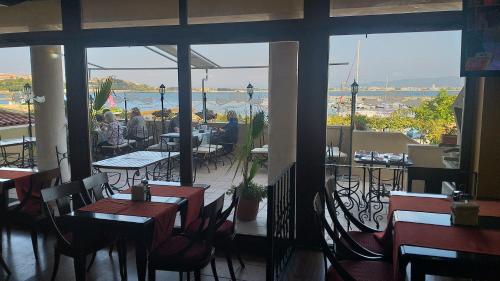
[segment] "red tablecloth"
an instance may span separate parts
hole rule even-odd
[[[485,229],[473,227],[443,226],[405,222],[397,222],[394,226],[394,232],[393,257],[395,273],[395,280],[404,280],[404,272],[399,272],[399,258],[398,260],[399,249],[401,245],[409,245],[448,250],[477,253],[481,254],[500,255],[500,231],[492,229]]]
[[[14,180],[18,200],[22,201],[25,197],[29,190],[30,184],[30,176],[35,172],[27,171],[19,171],[3,169],[0,169],[0,178]],[[32,200],[29,200],[26,204],[22,210],[28,213],[35,215],[40,213],[41,209],[41,194],[40,187],[33,187],[31,195]]]
[[[413,196],[391,196],[390,200],[388,218],[388,226],[382,237],[378,237],[387,245],[391,245],[395,272],[395,280],[401,280],[404,278],[403,273],[398,271],[398,256],[400,245],[410,245],[441,249],[497,255],[500,255],[500,231],[498,230],[454,226],[450,227],[404,222],[398,222],[393,226],[392,213],[397,210],[416,211],[438,213],[451,213],[451,208],[452,200],[450,199],[417,197]],[[479,216],[489,216],[500,217],[500,201],[493,201],[477,200],[475,201],[480,207]]]
[[[185,220],[186,225],[188,225],[199,217],[201,209],[204,203],[204,189],[200,188],[184,186],[181,187],[177,186],[167,186],[151,185],[151,196],[169,197],[173,197],[186,198],[188,202],[188,205]],[[123,193],[131,193],[130,189],[128,189],[123,191]]]
[[[103,199],[92,204],[82,207],[77,211],[83,211],[100,213],[149,217],[154,218],[154,231],[152,244],[152,248],[154,248],[163,242],[171,235],[175,220],[175,216],[177,211],[177,204],[171,204],[151,202],[139,202],[127,200],[109,199]]]

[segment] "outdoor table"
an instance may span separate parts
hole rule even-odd
[[[370,222],[373,218],[378,229],[379,226],[379,221],[383,218],[380,214],[387,202],[382,200],[382,197],[388,197],[390,191],[398,190],[402,190],[404,181],[404,176],[406,168],[414,164],[413,163],[406,154],[381,153],[375,152],[355,152],[354,158],[354,162],[361,165],[360,166],[363,170],[363,181],[361,198],[364,206],[360,212],[360,218],[367,218]],[[392,170],[393,174],[392,179],[392,186],[389,191],[386,188],[386,184],[382,178],[382,169],[387,169]],[[368,189],[366,186],[366,178],[368,178]],[[372,212],[372,204],[376,204],[373,206],[374,212]]]
[[[146,178],[149,179],[149,175],[148,168],[153,166],[152,175],[152,179],[156,179],[159,174],[163,164],[167,160],[169,165],[170,159],[178,157],[181,153],[177,152],[165,152],[143,151],[138,151],[106,159],[92,163],[93,168],[99,173],[102,169],[111,170],[125,170],[126,174],[126,180],[122,187],[128,186],[129,187],[134,184],[140,174],[140,169],[145,169]],[[121,173],[117,181],[113,186],[115,189],[119,187],[115,186],[119,181],[121,177]],[[130,176],[129,171],[133,171],[132,176]],[[167,167],[168,171],[171,167]]]
[[[28,154],[30,166],[34,166],[33,155],[33,150],[32,145],[37,143],[36,142],[36,137],[24,137],[24,140],[23,138],[19,138],[9,139],[0,140],[0,148],[2,148],[2,154],[6,151],[3,149],[7,147],[23,145],[24,143],[25,142],[29,144],[29,156]],[[24,164],[24,149],[23,147],[22,160]],[[2,155],[3,156],[6,163],[7,163],[7,155]]]
[[[479,226],[471,227],[455,226],[451,224],[451,199],[443,195],[411,194],[400,192],[391,193],[390,203],[389,224],[383,239],[387,241],[393,241],[392,245],[395,280],[403,280],[407,263],[411,263],[411,280],[424,280],[426,274],[431,274],[445,276],[496,280],[500,274],[500,201],[492,201],[474,200],[480,206],[479,219]]]
[[[137,276],[140,281],[146,280],[147,258],[148,254],[153,247],[161,243],[160,239],[166,239],[171,233],[175,219],[175,214],[184,208],[189,208],[192,194],[203,195],[204,191],[209,185],[198,185],[194,187],[182,187],[180,183],[152,181],[152,197],[150,202],[136,202],[130,201],[130,194],[124,193],[117,194],[109,199],[104,199],[92,204],[88,205],[61,218],[72,227],[74,244],[76,249],[81,248],[88,233],[98,230],[113,235],[114,235],[135,241]],[[86,271],[85,256],[75,256],[75,263],[76,280],[86,280]],[[176,194],[176,189],[179,196],[160,196],[161,188],[165,188],[171,194]],[[158,225],[155,218],[162,218],[162,224]],[[190,196],[186,196],[186,190],[191,189]],[[201,204],[198,208],[198,216],[202,206]]]

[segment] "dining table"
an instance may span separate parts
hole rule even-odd
[[[415,281],[425,280],[425,275],[434,275],[485,280],[500,280],[500,201],[482,200],[470,200],[479,206],[479,212],[478,225],[472,226],[453,225],[451,218],[451,207],[454,201],[448,196],[440,194],[425,194],[397,191],[391,193],[389,203],[388,226],[382,237],[378,238],[386,245],[391,245],[394,268],[394,280],[405,280],[407,265],[410,264],[410,280]]]
[[[204,191],[211,186],[203,183],[190,186],[183,186],[177,182],[148,181],[151,191],[151,201],[132,201],[130,190],[125,190],[110,197],[85,206],[70,213],[62,218],[71,228],[73,232],[73,241],[75,249],[82,249],[86,236],[95,231],[102,231],[110,235],[135,242],[136,265],[138,280],[142,281],[146,280],[147,262],[149,252],[164,241],[171,235],[177,212],[181,214],[182,228],[198,218],[204,203]],[[85,255],[76,255],[74,262],[77,281],[84,281],[86,277]]]

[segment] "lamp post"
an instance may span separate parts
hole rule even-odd
[[[24,85],[24,96],[28,106],[28,133],[31,140],[32,136],[32,129],[31,110],[31,102],[32,96],[31,98],[32,92],[31,84],[27,83]]]
[[[252,117],[252,101],[254,89],[253,85],[250,82],[246,88],[247,88],[247,93],[249,97],[250,114],[250,121]]]
[[[128,123],[128,115],[127,98],[125,91],[123,94],[125,96],[123,97],[124,103],[124,111],[125,125],[129,124]],[[114,95],[116,99],[118,97],[114,91],[113,92],[113,97]]]
[[[352,152],[353,144],[353,140],[354,122],[356,106],[356,96],[358,92],[359,88],[359,86],[355,79],[354,81],[351,85],[351,116],[350,131],[350,135],[349,156],[349,189],[351,186],[352,166],[352,158],[353,150]]]
[[[162,127],[162,134],[166,133],[165,132],[164,115],[164,100],[165,88],[166,88],[164,84],[161,84],[159,88],[159,92],[161,97],[161,115]]]
[[[204,124],[207,124],[207,103],[206,105],[207,99],[205,89],[205,81],[209,80],[208,79],[208,69],[205,69],[205,76],[206,77],[202,78],[202,90],[203,108],[203,114]]]

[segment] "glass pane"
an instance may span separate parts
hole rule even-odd
[[[62,26],[60,0],[45,0],[43,1],[28,1],[12,6],[0,6],[0,33],[12,33],[34,31],[42,31],[61,30]]]
[[[399,0],[395,1],[383,0],[363,0],[359,1],[343,0],[331,0],[331,16],[337,17],[346,16],[374,15],[389,14],[411,13],[424,12],[452,11],[461,10],[462,8],[462,0]]]
[[[82,6],[83,28],[87,29],[92,28],[132,27],[147,26],[174,25],[178,24],[178,0],[148,0],[144,1],[122,0],[108,0],[104,1],[96,0],[82,0]]]
[[[189,19],[189,23],[193,24],[208,23],[236,22],[255,21],[302,18],[303,16],[303,0],[259,0],[255,1],[235,0],[216,0],[210,1],[196,0],[188,1]]]

